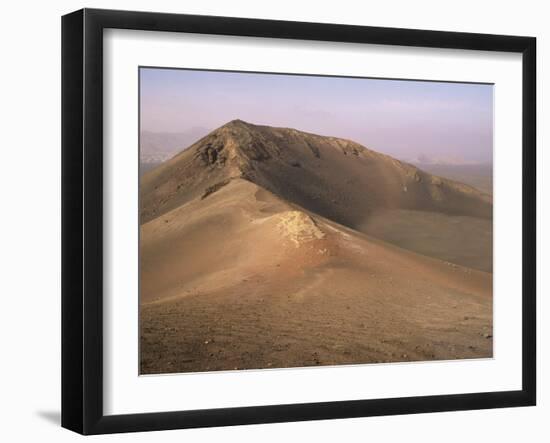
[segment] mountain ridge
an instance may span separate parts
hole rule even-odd
[[[140,370],[142,374],[370,363],[492,357],[492,278],[491,274],[414,253],[364,234],[296,206],[248,180],[236,178],[203,199],[196,198],[140,226]]]
[[[466,184],[429,174],[414,166],[370,149],[350,140],[308,133],[294,129],[255,125],[239,120],[233,120],[213,131],[142,177],[142,204],[140,211],[141,221],[147,221],[191,199],[202,196],[206,191],[237,177],[248,180],[290,201],[345,225],[358,228],[374,209],[415,209],[488,218],[492,217],[492,197]]]
[[[147,374],[436,360],[492,357],[492,205],[490,197],[468,186],[432,175],[348,140],[310,134],[287,128],[274,128],[233,121],[207,135],[159,167],[142,176],[140,190],[139,286],[140,290],[140,374]]]

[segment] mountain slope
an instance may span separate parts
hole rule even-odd
[[[368,149],[352,141],[309,134],[292,129],[258,126],[235,120],[214,131],[178,155],[143,177],[141,201],[141,220],[147,221],[188,201],[236,177],[244,178],[293,203],[352,228],[359,229],[373,211],[380,209],[409,209],[488,218],[492,217],[492,200],[490,196],[466,185],[426,173],[413,166]]]
[[[402,361],[487,357],[492,356],[491,275],[421,256],[381,242],[293,204],[248,180],[236,177],[204,198],[197,197],[141,225],[140,257],[141,301],[140,313],[141,353],[141,373],[156,373]]]
[[[197,198],[206,198],[237,178],[245,179],[302,208],[348,227],[422,254],[492,273],[492,197],[469,186],[426,173],[417,168],[366,148],[352,141],[310,134],[291,129],[259,126],[235,120],[217,129],[184,151],[142,177],[140,208],[141,221],[146,222]]]

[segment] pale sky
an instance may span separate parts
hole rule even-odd
[[[195,127],[214,129],[236,118],[255,124],[294,128],[308,132],[352,139],[372,149],[406,160],[415,159],[422,155],[430,158],[467,162],[491,162],[493,137],[493,85],[334,77],[265,74],[149,68],[140,68],[140,106],[141,130],[157,132],[184,132]]]

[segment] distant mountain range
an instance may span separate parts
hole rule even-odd
[[[144,164],[156,164],[164,162],[209,133],[210,129],[199,127],[193,127],[185,131],[179,132],[162,132],[142,131],[140,134],[140,162]]]
[[[456,156],[452,156],[432,157],[425,155],[421,155],[411,158],[406,158],[401,160],[414,164],[421,165],[435,165],[454,166],[452,165],[460,166],[483,165],[490,165],[493,163],[490,161],[482,161],[466,160],[463,158]]]

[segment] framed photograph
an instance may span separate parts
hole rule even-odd
[[[83,434],[93,434],[536,405],[536,323],[535,38],[203,16],[84,9],[62,17],[62,223],[62,426]]]

